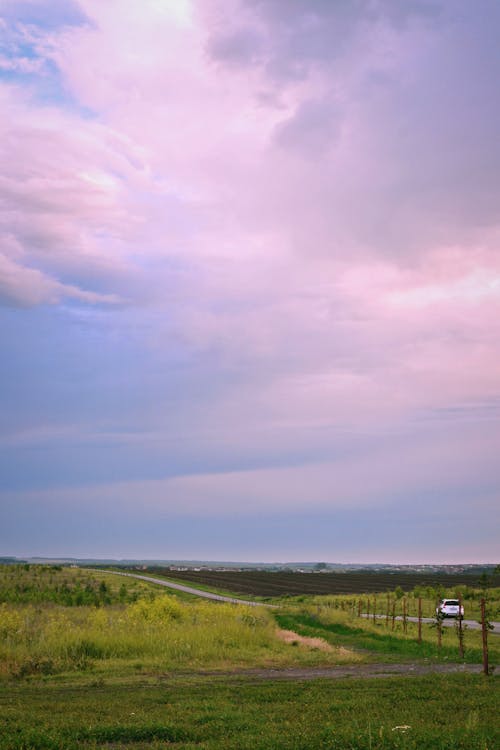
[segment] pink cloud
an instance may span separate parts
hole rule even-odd
[[[129,238],[143,218],[128,212],[128,195],[133,183],[139,190],[144,180],[142,166],[130,163],[135,149],[122,136],[99,124],[86,121],[52,107],[45,107],[29,102],[16,87],[4,86],[0,92],[5,116],[0,127],[3,172],[0,181],[2,208],[0,215],[0,231],[3,254],[25,268],[24,279],[28,278],[26,271],[32,268],[31,281],[44,279],[45,289],[77,288],[78,284],[57,281],[63,277],[86,276],[95,278],[127,272],[129,267]],[[103,296],[95,290],[82,288],[79,293],[70,295],[88,301],[117,298],[116,290],[110,288]],[[50,296],[44,293],[40,298],[46,303]],[[61,295],[55,294],[52,300],[59,300]]]
[[[0,253],[0,299],[15,306],[26,307],[31,307],[43,304],[56,304],[66,298],[73,299],[92,304],[115,304],[121,301],[117,295],[107,294],[101,294],[84,290],[72,285],[59,282],[54,278],[36,269],[23,266]]]
[[[20,304],[57,303],[65,296],[93,304],[127,298],[158,313],[147,334],[151,348],[167,349],[174,341],[201,360],[206,354],[239,376],[199,410],[185,406],[188,419],[230,442],[220,423],[237,421],[256,431],[262,423],[283,441],[291,433],[333,427],[362,432],[395,429],[437,411],[459,407],[469,411],[499,396],[498,188],[493,180],[496,152],[487,126],[477,122],[468,97],[464,113],[445,83],[447,53],[459,65],[449,31],[407,18],[397,24],[391,14],[359,19],[351,7],[337,18],[333,4],[314,20],[278,5],[237,3],[229,29],[219,4],[83,0],[80,5],[91,22],[51,32],[38,42],[40,53],[55,64],[74,102],[73,110],[40,104],[14,86],[1,89],[6,117],[0,128],[4,173],[0,186],[6,208],[1,218],[4,295]],[[302,46],[336,33],[339,44]],[[464,139],[460,123],[465,123],[475,138]],[[147,292],[137,294],[138,276]]]

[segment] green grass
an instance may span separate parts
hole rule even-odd
[[[108,569],[84,569],[82,571],[88,571],[95,576],[97,580],[104,579],[107,583],[114,584],[115,589],[119,585],[133,588],[135,584],[139,585],[141,593],[131,600],[135,602],[138,598],[153,597],[166,594],[172,595],[185,602],[195,602],[200,600],[199,596],[175,589],[161,586],[154,583],[135,578],[127,571]],[[132,575],[146,575],[152,578],[158,578],[167,582],[184,583],[159,575],[153,575],[147,574],[143,571],[137,571]],[[193,587],[194,588],[199,588],[204,591],[203,587]]]
[[[315,615],[310,612],[288,610],[274,614],[279,626],[306,636],[323,638],[333,645],[369,651],[375,659],[386,661],[403,661],[411,659],[428,659],[455,662],[460,661],[457,636],[454,628],[443,628],[442,645],[438,650],[436,630],[427,623],[422,625],[422,643],[417,642],[417,623],[408,623],[408,632],[404,634],[402,621],[397,623],[394,631],[386,625],[385,620],[372,621],[364,618],[351,618],[346,613],[329,610],[320,610]],[[465,652],[465,661],[471,663],[482,663],[481,631],[465,630],[464,634]],[[492,634],[489,639],[490,664],[497,664],[500,660],[500,637]]]
[[[150,684],[57,684],[50,680],[43,683],[0,686],[1,750],[71,750],[75,748],[155,748],[174,747],[180,750],[227,750],[231,748],[242,750],[445,750],[492,750],[499,746],[500,734],[497,717],[499,679],[465,675],[417,678],[317,680],[307,682],[260,682],[239,678],[174,678]]]
[[[134,578],[126,578],[99,571],[92,571],[54,565],[0,565],[0,603],[23,604],[40,604],[51,603],[68,607],[91,606],[101,606],[130,603],[144,597],[153,598],[163,591],[158,587]]]
[[[55,605],[0,605],[0,676],[4,678],[91,671],[100,674],[129,674],[135,670],[146,671],[227,669],[232,666],[262,666],[300,664],[342,663],[359,660],[356,655],[337,652],[325,654],[318,650],[302,648],[296,650],[276,637],[276,624],[269,609],[199,600],[189,604],[164,593],[151,600],[143,598],[132,604],[101,607],[62,607]]]
[[[13,566],[0,572],[0,671],[0,750],[61,750],[105,748],[111,750],[149,748],[272,750],[427,750],[495,750],[500,740],[495,710],[498,699],[498,678],[464,674],[383,678],[270,682],[257,674],[237,675],[240,668],[317,666],[370,661],[399,662],[421,658],[457,660],[456,635],[446,630],[440,656],[436,653],[435,632],[424,626],[424,644],[416,644],[413,625],[405,636],[400,622],[393,633],[383,622],[354,618],[353,600],[343,597],[307,598],[278,610],[179,598],[159,586],[102,572],[44,566]],[[300,634],[324,638],[337,648],[330,652],[282,643],[276,636],[276,624]],[[466,632],[466,659],[478,661],[480,633]],[[492,655],[498,655],[495,636],[490,638]],[[81,592],[93,597],[90,606]]]

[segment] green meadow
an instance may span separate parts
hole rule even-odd
[[[416,625],[358,617],[354,601],[348,597],[303,597],[275,609],[212,602],[171,593],[152,584],[103,572],[45,566],[4,566],[0,568],[0,748],[16,750],[62,750],[68,748],[284,748],[371,748],[454,748],[490,750],[500,746],[496,708],[498,704],[498,677],[456,672],[462,663],[481,664],[480,632],[466,631],[464,660],[459,660],[455,629],[445,629],[439,649],[434,628],[424,625],[422,643],[417,642]],[[458,664],[450,673],[381,678],[370,676],[370,666],[395,663],[412,665]],[[351,667],[351,677],[327,679],[314,676],[316,668]],[[498,663],[497,636],[490,636],[490,662]]]
[[[0,747],[12,750],[70,750],[74,748],[177,748],[182,750],[232,748],[242,750],[384,750],[396,748],[403,750],[494,750],[499,747],[497,682],[470,675],[438,676],[362,680],[266,681],[238,678],[165,677],[131,683],[81,682],[77,685],[57,682],[17,683],[2,687],[0,697],[3,729]]]

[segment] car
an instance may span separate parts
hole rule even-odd
[[[439,603],[436,609],[436,615],[444,617],[453,617],[455,618],[464,616],[464,607],[460,603],[458,599],[442,599]]]

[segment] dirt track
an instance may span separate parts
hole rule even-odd
[[[224,672],[212,672],[186,673],[183,677],[205,677],[225,679],[229,678],[262,681],[306,681],[318,679],[340,679],[349,678],[358,679],[400,677],[417,677],[432,674],[480,674],[483,666],[476,664],[443,664],[407,663],[405,664],[370,664],[306,668],[290,668],[242,669]],[[166,680],[180,678],[178,673],[158,677]]]

